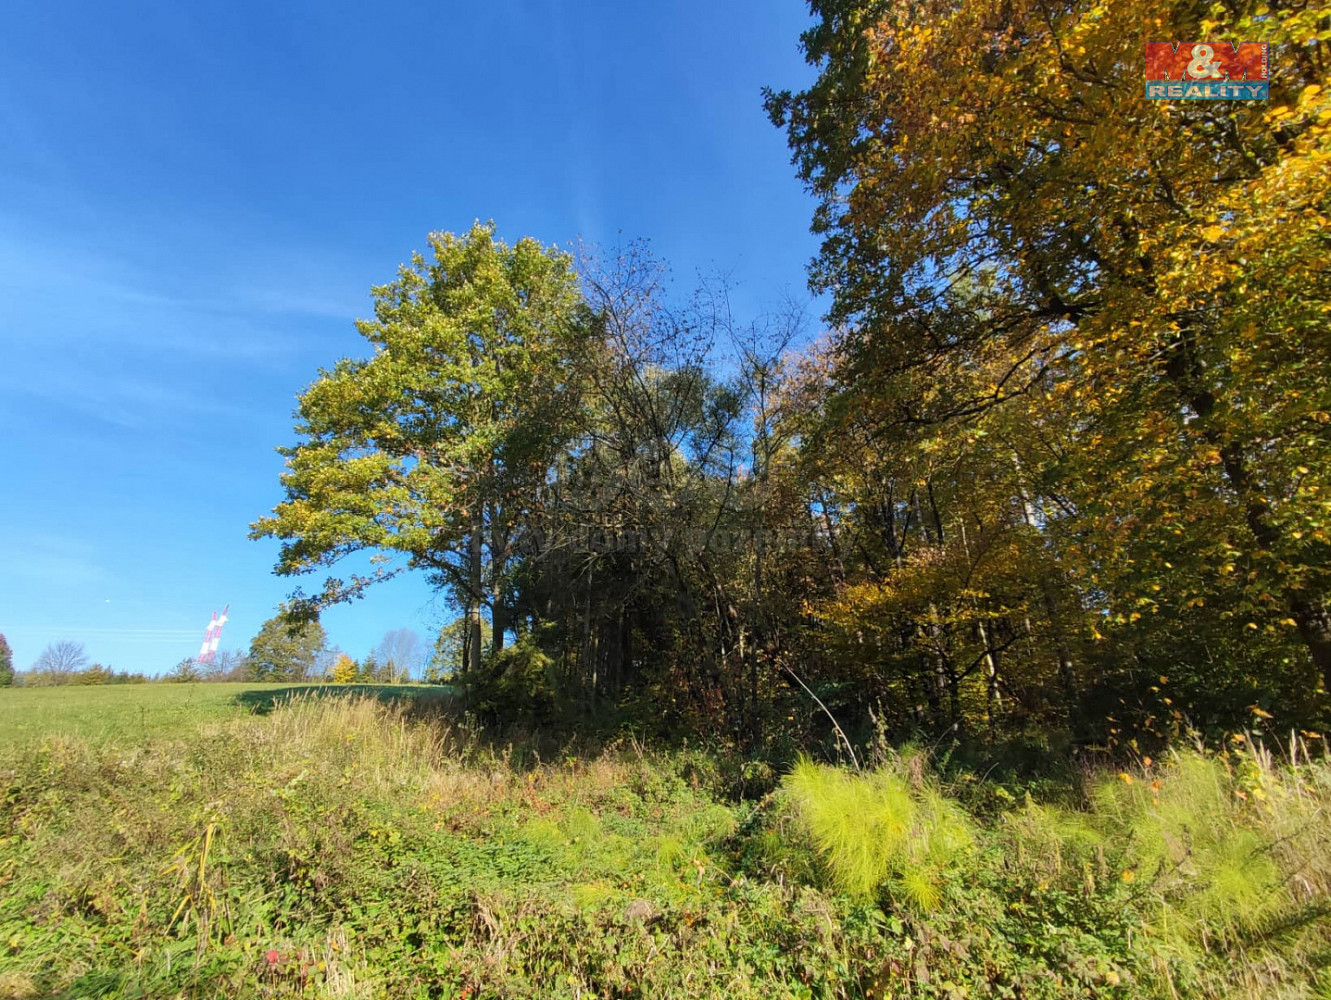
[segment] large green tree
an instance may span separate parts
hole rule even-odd
[[[357,323],[371,350],[369,357],[341,361],[300,394],[296,445],[286,449],[285,500],[252,527],[252,537],[276,536],[283,541],[277,572],[304,574],[363,550],[399,563],[366,576],[328,580],[316,604],[349,599],[371,583],[406,568],[420,568],[455,594],[466,610],[466,663],[473,669],[480,665],[483,609],[491,610],[493,645],[501,648],[507,624],[509,563],[515,541],[538,495],[575,400],[582,346],[590,332],[570,256],[525,237],[511,246],[496,238],[494,226],[478,224],[465,234],[437,233],[430,236],[431,259],[415,253],[390,284],[374,288],[375,318]]]
[[[13,666],[13,659],[12,650],[4,635],[0,632],[0,687],[10,686],[14,683],[15,672]]]
[[[315,675],[319,659],[326,647],[326,632],[318,621],[293,613],[290,607],[283,605],[277,613],[263,624],[251,643],[246,664],[252,679],[262,681],[304,681]]]

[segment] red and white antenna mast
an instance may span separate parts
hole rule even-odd
[[[216,611],[212,612],[212,617],[207,627],[203,641],[196,662],[201,663],[212,663],[218,650],[223,627],[228,620],[227,615],[229,608],[229,603],[219,617]]]

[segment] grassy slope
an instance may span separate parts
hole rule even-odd
[[[239,717],[305,688],[282,685],[235,683],[182,684],[152,684],[0,689],[0,743],[31,743],[41,737],[55,734],[81,736],[94,740],[134,741],[145,737],[188,735],[203,724]],[[339,694],[374,692],[408,699],[437,697],[438,687],[351,685],[328,689]]]
[[[867,778],[803,764],[777,792],[755,803],[725,796],[736,784],[707,753],[643,754],[635,745],[538,762],[415,709],[408,715],[367,700],[330,698],[250,715],[199,686],[196,697],[155,686],[178,709],[155,735],[131,734],[70,713],[54,729],[80,728],[98,737],[52,735],[0,750],[0,1000],[36,997],[620,997],[849,998],[912,997],[1241,997],[1301,1000],[1331,996],[1331,981],[1315,971],[1331,954],[1325,916],[1331,872],[1331,766],[1280,767],[1255,754],[1224,761],[1193,756],[1092,782],[1086,809],[1021,804],[969,813],[931,779],[919,760],[892,761]]]
[[[100,740],[187,733],[202,723],[236,716],[245,710],[236,701],[237,695],[256,686],[243,684],[156,684],[0,689],[0,742],[30,743],[47,734],[78,735]]]

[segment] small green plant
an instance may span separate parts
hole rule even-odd
[[[887,766],[859,774],[805,760],[800,760],[781,786],[822,858],[832,886],[852,897],[868,897],[885,884],[894,895],[921,911],[933,910],[941,900],[940,881],[950,865],[973,847],[974,839],[965,815],[931,787],[913,793],[907,780]]]

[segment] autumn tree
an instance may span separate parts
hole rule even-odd
[[[374,289],[375,319],[357,323],[371,350],[369,357],[343,360],[320,376],[299,398],[298,444],[286,449],[285,500],[252,526],[252,537],[275,536],[283,541],[277,572],[302,575],[361,551],[404,561],[347,582],[329,578],[315,605],[349,599],[373,582],[406,568],[425,570],[434,582],[454,593],[466,612],[466,662],[473,670],[480,665],[483,611],[489,608],[495,649],[505,640],[511,550],[562,434],[588,327],[569,256],[527,237],[510,246],[495,237],[494,226],[478,224],[465,234],[438,233],[430,236],[431,259],[415,253],[393,282]]]
[[[328,675],[329,682],[335,684],[351,684],[356,682],[358,678],[358,667],[354,659],[343,652],[337,656],[333,663]]]
[[[821,75],[804,93],[768,94],[769,112],[787,130],[800,174],[821,201],[814,220],[824,244],[811,273],[816,287],[831,292],[841,360],[831,388],[876,441],[894,440],[909,490],[933,484],[938,450],[967,437],[986,453],[990,499],[1035,528],[1029,557],[1055,561],[1054,590],[1008,609],[1022,617],[1044,611],[1043,639],[1069,649],[1068,613],[1092,630],[1116,630],[1141,653],[1176,659],[1194,638],[1251,661],[1277,662],[1287,708],[1296,709],[1320,681],[1331,688],[1331,461],[1331,274],[1325,267],[1331,192],[1331,100],[1326,85],[1326,8],[1316,3],[1115,3],[967,0],[958,4],[813,0],[818,23],[804,36],[804,50]],[[1215,38],[1271,41],[1271,102],[1144,100],[1141,57],[1145,40]]]

